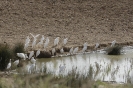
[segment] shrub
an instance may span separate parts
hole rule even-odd
[[[115,47],[111,47],[107,48],[107,49],[106,51],[108,55],[120,55],[121,53],[122,46],[113,46]]]
[[[12,55],[10,47],[6,44],[0,44],[0,70],[2,71],[6,69],[7,65],[9,62],[10,58],[12,58]]]
[[[18,53],[24,53],[25,52],[23,43],[19,43],[15,44],[15,46],[13,47],[13,51],[15,54]]]

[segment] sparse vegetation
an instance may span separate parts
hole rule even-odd
[[[88,79],[84,80],[80,79],[76,79],[76,78],[70,76],[62,78],[56,78],[50,75],[49,75],[43,74],[45,75],[10,75],[10,76],[7,81],[7,77],[1,78],[0,83],[0,88],[132,88],[133,85],[131,84],[113,84],[100,81],[101,80],[96,81]],[[8,85],[7,83],[8,82]]]

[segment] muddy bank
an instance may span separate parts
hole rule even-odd
[[[54,56],[66,55],[70,55],[70,50],[72,47],[57,47],[59,48],[55,48],[55,51]],[[96,50],[95,48],[95,44],[93,45],[89,45],[87,46],[87,50],[85,50],[85,52],[89,52],[98,50],[102,49],[106,49],[105,50],[111,46],[111,43],[102,43],[104,44],[99,44],[98,48]],[[46,51],[44,50],[40,50],[40,56],[39,54],[37,58],[51,58],[53,56],[52,53],[52,48],[50,48]],[[133,43],[133,42],[129,41],[131,42],[119,42],[118,44],[118,42],[114,45],[118,46],[117,45],[122,47],[126,46],[130,46],[131,45],[132,47]],[[79,47],[77,54],[78,53],[85,53],[83,52],[82,52],[83,46],[73,46],[73,49],[74,48]],[[64,52],[63,54],[59,51],[63,48]],[[34,50],[35,54],[34,52],[34,57],[35,55],[37,51],[38,50]],[[30,51],[29,52],[30,54]]]

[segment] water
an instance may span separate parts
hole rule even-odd
[[[81,54],[77,55],[64,57],[41,59],[37,60],[36,68],[36,72],[39,73],[43,72],[45,67],[46,69],[46,73],[49,74],[54,74],[52,75],[57,77],[59,76],[63,76],[61,77],[67,76],[71,74],[74,74],[75,78],[85,78],[89,76],[90,75],[94,80],[109,81],[113,81],[119,83],[126,83],[132,81],[133,77],[133,51],[132,47],[125,47],[124,50],[125,54],[121,55],[115,55],[117,56],[111,55],[106,55],[102,53],[98,52],[85,54]],[[60,69],[61,69],[60,66],[64,66],[65,67],[61,72]],[[91,68],[93,69],[90,69]]]

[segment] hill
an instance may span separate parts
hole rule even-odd
[[[0,0],[0,42],[4,43],[4,41],[13,45],[17,42],[19,41],[24,42],[26,38],[26,36],[30,34],[28,33],[38,34],[42,34],[50,38],[50,44],[52,45],[55,38],[59,36],[62,39],[66,37],[70,38],[67,45],[69,46],[73,45],[78,46],[76,45],[81,45],[85,42],[88,42],[88,44],[103,43],[108,43],[114,41],[112,40],[117,40],[117,42],[130,43],[132,42],[133,34],[133,1],[131,0]]]

